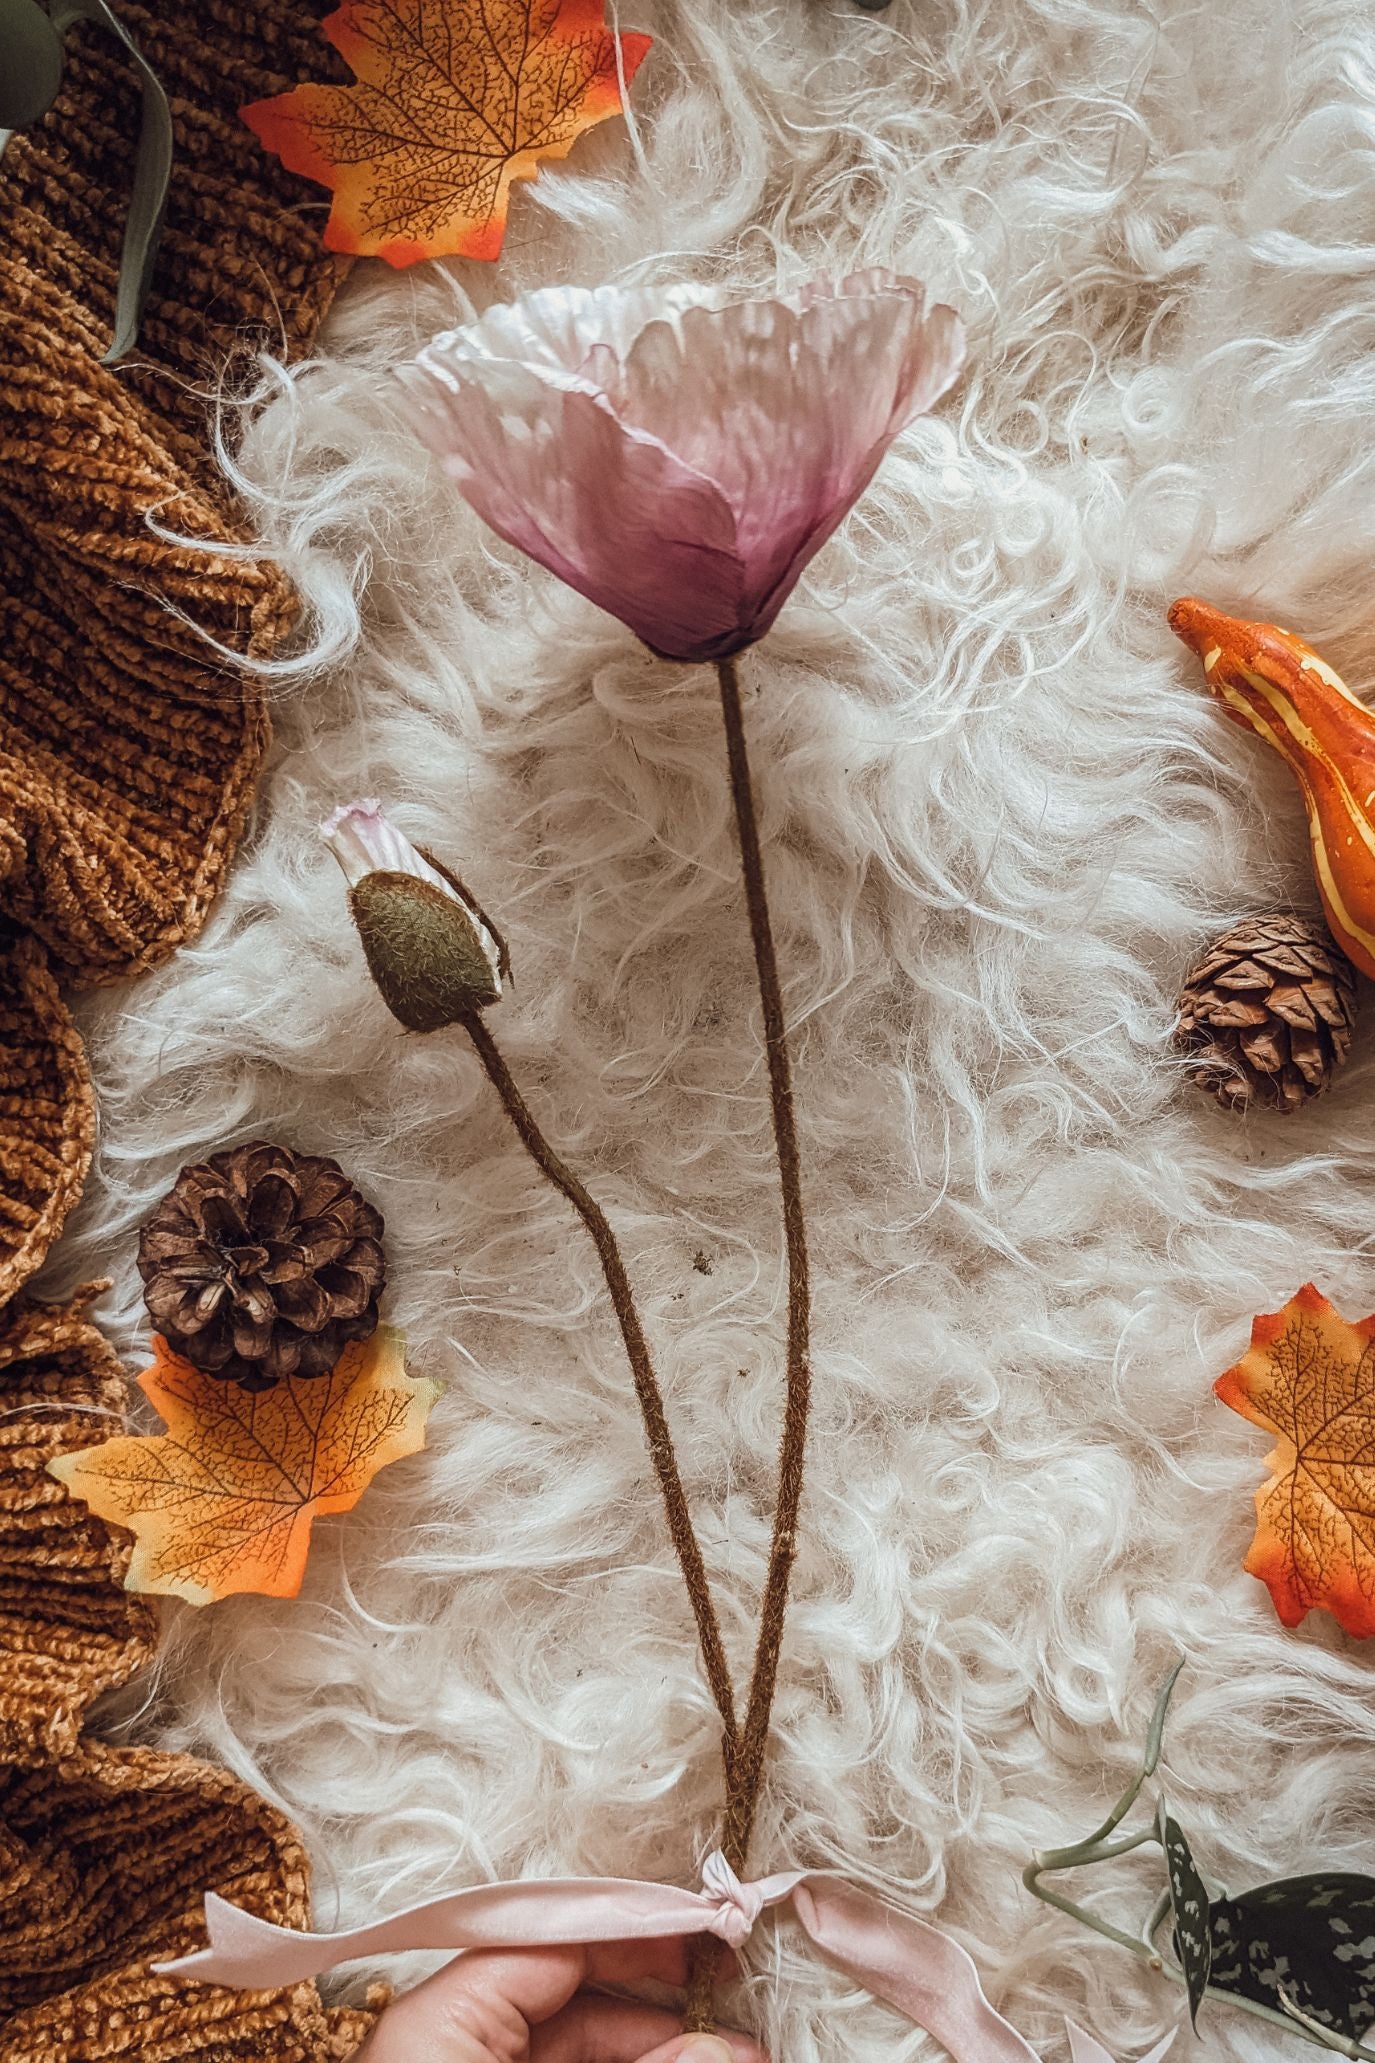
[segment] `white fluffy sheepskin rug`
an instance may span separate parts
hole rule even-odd
[[[959,1934],[999,2006],[1053,2059],[1068,2008],[1126,2060],[1180,2016],[1179,1991],[1022,1890],[1030,1852],[1088,1831],[1134,1767],[1157,1686],[1186,1657],[1167,1742],[1168,1789],[1211,1874],[1234,1887],[1303,1868],[1375,1866],[1375,1657],[1318,1615],[1289,1633],[1242,1565],[1265,1442],[1210,1394],[1250,1327],[1311,1276],[1351,1318],[1375,1307],[1375,1013],[1334,1093],[1292,1120],[1228,1118],[1186,1084],[1167,1043],[1180,974],[1208,936],[1245,911],[1312,899],[1301,811],[1289,778],[1209,701],[1163,613],[1180,591],[1289,625],[1368,692],[1375,453],[1375,45],[1366,0],[900,0],[882,16],[836,0],[629,0],[620,23],[655,35],[627,124],[610,122],[517,198],[499,266],[359,267],[319,362],[263,382],[226,428],[261,530],[308,602],[300,661],[273,681],[277,750],[245,848],[201,941],[157,976],[86,1004],[103,1124],[96,1179],[49,1285],[114,1272],[104,1310],[133,1367],[147,1340],[133,1260],[136,1225],[186,1161],[258,1134],[337,1156],[387,1216],[393,1319],[443,1388],[427,1453],[383,1473],[354,1514],[321,1523],[301,1600],[169,1609],[166,1662],[140,1723],[227,1762],[296,1816],[316,1855],[318,1925],[347,1924],[497,1874],[611,1872],[694,1882],[720,1806],[717,1730],[624,1363],[588,1241],[522,1155],[461,1034],[403,1035],[369,984],[318,819],[364,793],[464,874],[510,935],[519,985],[492,1020],[518,1078],[623,1232],[737,1672],[745,1675],[767,1543],[782,1377],[782,1254],[760,1034],[711,673],[670,666],[485,531],[403,429],[380,374],[469,309],[543,283],[715,279],[753,290],[875,262],[920,276],[967,319],[971,366],[958,392],[908,432],[743,672],[795,1059],[816,1267],[816,1411],[804,1529],[755,1866],[839,1866]],[[821,1964],[788,1927],[762,1929],[737,2007],[786,2063],[936,2051]],[[1214,2007],[1197,2053],[1246,2060],[1302,2053],[1286,2033]],[[1114,1911],[1138,1925],[1158,1881],[1126,1861]]]

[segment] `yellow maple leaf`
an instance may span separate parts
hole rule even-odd
[[[1312,1607],[1329,1610],[1347,1632],[1360,1638],[1375,1635],[1375,1316],[1349,1324],[1311,1283],[1300,1290],[1280,1312],[1255,1318],[1248,1354],[1216,1381],[1215,1393],[1236,1412],[1279,1437],[1266,1462],[1272,1477],[1256,1492],[1257,1530],[1244,1567],[1267,1585],[1282,1623],[1295,1627]]]
[[[354,85],[307,84],[240,110],[259,140],[288,167],[330,188],[335,196],[323,240],[330,251],[379,256],[396,267],[445,254],[493,259],[500,253],[512,182],[536,177],[540,160],[564,158],[583,131],[622,111],[621,83],[630,81],[651,44],[646,35],[611,33],[604,24],[604,0],[346,0],[320,27],[356,74]]]
[[[381,1466],[420,1450],[438,1384],[405,1375],[402,1335],[383,1326],[371,1339],[348,1346],[330,1374],[255,1392],[201,1373],[156,1339],[154,1363],[138,1380],[168,1429],[161,1435],[120,1437],[52,1460],[48,1470],[98,1516],[131,1530],[136,1543],[125,1587],[132,1591],[176,1595],[198,1605],[241,1592],[290,1597],[299,1593],[315,1515],[351,1509]]]

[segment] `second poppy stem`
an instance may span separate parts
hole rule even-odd
[[[669,1529],[692,1605],[709,1683],[723,1723],[723,1751],[729,1788],[738,1744],[733,1687],[702,1557],[692,1523],[666,1419],[662,1397],[624,1263],[611,1224],[587,1188],[551,1146],[528,1107],[481,1015],[474,1010],[460,1019],[520,1139],[543,1175],[575,1209],[595,1244],[627,1354],[666,1511]]]

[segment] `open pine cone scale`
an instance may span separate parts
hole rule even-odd
[[[1273,911],[1242,921],[1214,942],[1188,976],[1181,999],[1175,1044],[1191,1058],[1193,1079],[1228,1108],[1245,1109],[1254,1102],[1289,1112],[1328,1087],[1349,1052],[1357,1003],[1355,970],[1319,918]]]
[[[267,1142],[253,1142],[187,1168],[143,1228],[138,1259],[150,1315],[172,1348],[199,1368],[251,1389],[269,1388],[282,1378],[321,1376],[334,1366],[346,1343],[372,1334],[385,1278],[381,1217],[331,1159],[297,1155]]]

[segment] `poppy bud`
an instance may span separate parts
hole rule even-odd
[[[392,1014],[411,1030],[435,1031],[499,1000],[510,970],[505,945],[461,882],[428,853],[412,845],[385,817],[375,799],[342,806],[319,828],[348,881],[350,906],[372,977]]]

